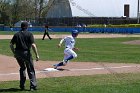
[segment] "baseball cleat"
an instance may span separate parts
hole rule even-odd
[[[56,63],[54,66],[53,64],[54,69],[58,69],[56,68],[58,67]]]
[[[26,89],[25,88],[24,86],[20,86],[20,90],[22,91]]]

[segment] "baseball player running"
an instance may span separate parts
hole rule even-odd
[[[58,47],[61,47],[61,45],[64,41],[65,44],[64,57],[63,61],[57,64],[53,65],[55,70],[56,68],[57,70],[57,67],[61,66],[65,66],[68,62],[70,60],[77,57],[77,54],[72,50],[79,50],[79,49],[74,47],[75,45],[75,39],[78,35],[79,31],[78,33],[78,30],[74,30],[71,32],[71,36],[66,36],[65,38],[61,39],[60,44],[59,42]]]

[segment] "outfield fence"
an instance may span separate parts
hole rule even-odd
[[[133,28],[100,28],[86,27],[60,27],[54,26],[56,27],[51,26],[50,29],[51,27],[52,31],[57,32],[69,32],[73,30],[74,29],[80,30],[78,31],[81,32],[98,33],[127,33],[125,34],[129,33],[128,34],[140,33],[140,28],[139,27],[135,28],[131,27]],[[31,31],[43,32],[45,29],[44,27],[29,27],[28,30]],[[2,29],[2,26],[0,30],[3,31],[11,31],[11,28],[7,26],[3,27]],[[13,26],[12,31],[20,31],[21,28],[19,27],[14,27]]]

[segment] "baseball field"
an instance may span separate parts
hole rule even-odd
[[[78,54],[78,57],[72,61],[60,71],[54,71],[50,72],[44,71],[42,70],[46,68],[51,68],[53,64],[57,63],[63,59],[63,51],[64,47],[60,48],[57,48],[57,45],[62,37],[68,35],[68,33],[63,34],[59,33],[52,33],[51,35],[53,39],[51,40],[47,39],[41,40],[42,36],[41,33],[34,33],[37,46],[40,57],[40,61],[36,62],[35,63],[38,85],[38,90],[34,93],[140,93],[140,56],[139,58],[140,52],[140,35],[120,34],[86,34],[82,33],[76,40],[76,45],[80,50],[75,52]],[[29,82],[26,82],[26,91],[20,91],[19,86],[19,77],[18,70],[19,68],[17,63],[10,50],[9,45],[10,40],[14,32],[7,33],[3,32],[0,35],[0,93],[30,93],[29,88]]]

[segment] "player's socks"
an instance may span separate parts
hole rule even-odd
[[[63,62],[61,62],[57,64],[57,68],[59,66],[63,66],[64,65]]]
[[[63,66],[65,65],[63,64],[65,63],[61,62],[60,63],[53,65],[56,70],[58,68],[56,67]]]
[[[70,56],[70,57],[64,60],[64,62],[60,62],[60,63],[54,65],[56,69],[57,67],[59,67],[59,66],[64,66],[68,62],[68,60],[70,60],[74,58],[73,56]],[[64,63],[65,62],[65,63]]]

